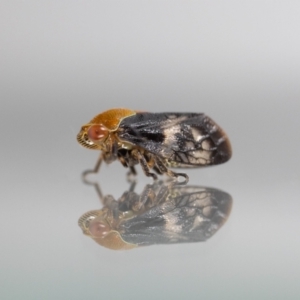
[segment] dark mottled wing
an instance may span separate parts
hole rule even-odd
[[[170,166],[177,167],[193,167],[218,164],[226,162],[231,156],[231,148],[229,140],[224,132],[214,121],[204,114],[198,113],[137,113],[136,115],[126,118],[120,123],[118,135],[120,139],[129,142],[142,148],[166,160]]]
[[[218,230],[226,221],[230,214],[232,203],[232,199],[230,195],[222,191],[212,188],[188,187],[174,189],[173,193],[177,195],[159,205],[152,207],[147,211],[128,220],[124,220],[118,227],[118,230],[121,235],[123,240],[129,243],[140,246],[144,245],[161,244],[184,243],[198,242],[205,241],[215,234]]]

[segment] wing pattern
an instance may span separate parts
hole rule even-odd
[[[145,212],[130,219],[120,223],[118,230],[126,242],[138,245],[165,244],[177,243],[198,242],[207,240],[224,224],[229,215],[231,210],[232,200],[230,195],[222,191],[211,188],[206,188],[188,186],[188,187],[173,189],[172,193],[178,196],[172,196],[158,205],[155,205]]]
[[[198,113],[138,113],[135,115],[124,119],[120,124],[118,130],[118,136],[120,139],[138,146],[147,151],[162,158],[172,167],[195,167],[225,163],[231,156],[231,147],[228,139],[226,135],[223,131],[214,121],[204,114]]]

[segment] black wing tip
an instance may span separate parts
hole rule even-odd
[[[218,146],[218,150],[216,155],[215,155],[213,163],[216,164],[221,164],[226,162],[230,160],[232,156],[232,149],[231,144],[227,136],[226,136],[223,131],[224,137],[223,135],[224,141]]]

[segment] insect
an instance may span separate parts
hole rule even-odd
[[[229,217],[232,205],[232,199],[230,195],[222,191],[213,188],[196,186],[181,185],[169,186],[164,185],[160,182],[151,185],[147,184],[140,195],[131,190],[123,193],[122,197],[116,201],[113,197],[108,195],[104,197],[104,207],[100,210],[96,210],[90,211],[81,216],[78,223],[85,235],[89,236],[97,243],[107,248],[114,250],[123,250],[135,248],[141,246],[147,246],[155,244],[167,244],[201,242],[205,241],[214,235],[226,221]]]
[[[120,161],[124,167],[130,168],[130,173],[136,175],[135,165],[140,164],[146,176],[150,176],[157,180],[156,173],[161,175],[165,174],[173,178],[184,177],[186,184],[188,181],[188,176],[184,173],[176,173],[168,168],[190,168],[221,164],[229,160],[231,156],[231,148],[229,140],[223,130],[210,118],[202,113],[158,113],[140,112],[123,108],[119,108],[109,110],[97,115],[88,123],[83,125],[77,136],[78,143],[87,148],[101,151],[100,161],[97,168],[99,168],[102,161],[110,163],[116,160]]]

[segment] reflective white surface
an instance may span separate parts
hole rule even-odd
[[[300,4],[296,1],[257,1],[246,3],[217,1],[213,3],[173,1],[156,2],[124,1],[110,3],[105,1],[75,2],[5,2],[1,4],[0,55],[1,141],[1,218],[0,299],[81,299],[85,298],[128,299],[221,299],[300,299],[299,221],[300,207],[299,104],[300,94]],[[98,154],[80,147],[75,139],[80,126],[102,111],[114,107],[125,107],[155,112],[166,111],[205,112],[224,128],[232,142],[233,158],[225,165],[199,170],[187,170],[191,184],[218,188],[232,195],[233,203],[231,215],[224,227],[205,243],[153,246],[118,252],[101,247],[83,234],[77,224],[78,218],[86,211],[102,207],[94,189],[81,183],[81,173],[95,164]],[[127,171],[117,162],[109,166],[103,166],[98,177],[104,193],[119,198],[128,187],[125,177]],[[138,167],[139,179],[136,191],[140,192],[151,179],[145,177]]]

